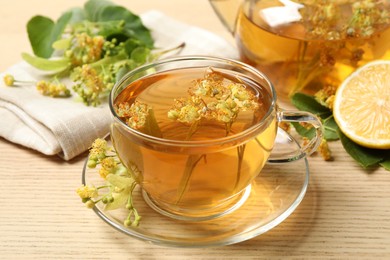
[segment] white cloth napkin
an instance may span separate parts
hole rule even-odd
[[[10,141],[36,150],[47,155],[60,155],[64,160],[69,160],[87,150],[96,138],[105,136],[109,132],[110,116],[108,104],[103,104],[98,107],[86,107],[74,94],[72,98],[52,98],[43,96],[36,91],[35,86],[23,86],[7,87],[2,80],[3,76],[8,73],[13,75],[17,80],[32,81],[40,80],[40,73],[23,61],[22,62],[13,66],[1,74],[0,93],[0,136]],[[200,28],[188,25],[173,19],[157,11],[150,11],[140,16],[144,23],[152,32],[156,46],[164,49],[173,47],[185,41],[186,46],[179,55],[209,55],[233,58],[237,58],[237,52],[233,46],[220,37]]]

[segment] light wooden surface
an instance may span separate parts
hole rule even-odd
[[[120,233],[106,224],[90,210],[86,209],[74,192],[81,182],[81,172],[86,154],[82,155],[67,163],[56,157],[48,157],[0,138],[0,259],[71,259],[201,259],[272,258],[325,259],[330,258],[345,259],[390,259],[390,173],[383,170],[374,169],[365,171],[346,155],[339,143],[330,144],[336,161],[326,162],[315,156],[310,158],[311,179],[308,191],[303,201],[294,213],[281,224],[267,233],[245,242],[224,247],[200,249],[182,249],[162,247],[139,241]],[[16,0],[10,1],[0,0],[0,71],[19,61],[21,51],[30,51],[24,24],[35,14],[42,14],[57,18],[61,12],[70,7],[82,5],[82,1],[70,0],[34,0],[28,1]],[[117,0],[116,3],[123,5],[137,13],[152,9],[157,9],[181,21],[207,29],[227,38],[230,37],[219,22],[206,0],[169,0],[165,1],[151,0]],[[0,121],[0,125],[8,122]]]

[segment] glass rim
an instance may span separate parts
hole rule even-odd
[[[151,62],[138,67],[126,73],[121,79],[116,82],[110,92],[109,99],[109,108],[114,121],[118,123],[129,132],[143,139],[145,139],[153,143],[168,146],[182,146],[190,147],[207,146],[225,143],[230,143],[242,139],[243,137],[250,136],[257,132],[264,124],[272,114],[276,106],[276,92],[272,83],[266,75],[252,66],[237,60],[212,56],[198,55],[193,55],[189,56],[180,56],[171,58],[167,58]],[[238,67],[242,69],[258,76],[263,79],[266,83],[268,85],[271,97],[271,103],[264,117],[258,122],[246,129],[233,135],[209,140],[176,140],[157,137],[143,133],[130,127],[123,121],[120,118],[116,113],[114,107],[114,102],[116,97],[114,93],[120,87],[132,76],[142,71],[146,71],[154,67],[177,62],[186,62],[188,61],[204,61],[217,62],[222,64],[226,64]]]

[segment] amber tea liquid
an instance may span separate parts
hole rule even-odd
[[[260,14],[260,10],[267,8],[267,1],[247,1],[253,4],[244,6],[239,15],[235,34],[241,58],[245,62],[256,67],[267,75],[275,86],[279,100],[287,101],[287,96],[297,91],[303,90],[311,94],[325,86],[329,85],[337,87],[346,77],[358,67],[374,59],[390,59],[390,29],[389,24],[370,28],[372,34],[368,37],[340,37],[336,40],[330,40],[325,37],[332,38],[328,29],[324,30],[324,37],[317,35],[313,38],[313,30],[318,28],[311,28],[303,22],[293,22],[283,25],[271,27]],[[334,25],[335,30],[341,29],[347,24],[350,17],[351,5],[337,6],[346,20]],[[310,13],[309,10],[307,14],[308,19],[315,16],[316,12]],[[319,27],[326,25],[319,23]]]
[[[113,123],[111,134],[116,151],[125,165],[130,168],[136,167],[138,174],[137,178],[143,188],[151,199],[161,206],[176,214],[189,214],[193,211],[200,212],[204,209],[209,210],[215,207],[216,211],[220,210],[219,206],[241,192],[259,173],[266,161],[272,148],[276,134],[276,122],[273,116],[271,120],[267,120],[262,131],[250,141],[237,139],[237,142],[227,144],[222,142],[212,146],[198,147],[156,146],[146,141],[137,141],[125,130],[123,124]],[[206,68],[187,68],[150,75],[135,81],[128,85],[117,97],[114,103],[140,101],[151,105],[164,139],[179,141],[187,139],[190,126],[167,118],[167,112],[172,106],[174,100],[188,95],[188,89],[195,79],[203,78]],[[254,93],[260,106],[254,111],[241,112],[232,125],[228,135],[234,135],[239,133],[262,120],[269,111],[272,100],[268,91],[254,82],[240,75],[232,75],[243,81],[248,90]],[[202,120],[189,141],[210,141],[221,138],[226,137],[226,129],[224,124],[215,120]]]

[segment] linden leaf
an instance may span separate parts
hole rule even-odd
[[[27,53],[22,53],[22,58],[28,63],[38,69],[46,71],[51,71],[58,72],[63,71],[69,68],[71,64],[67,58],[57,59],[54,60],[33,56]]]
[[[145,133],[152,136],[159,137],[161,138],[162,137],[162,133],[160,128],[155,117],[153,109],[149,109],[147,119],[144,128],[143,128]]]
[[[379,150],[367,148],[359,145],[355,143],[352,141],[339,130],[338,133],[339,136],[342,144],[347,153],[364,168],[371,166],[377,165],[383,161],[385,156],[383,152]]]
[[[328,141],[334,140],[338,140],[339,139],[338,130],[339,128],[335,120],[334,119],[333,115],[329,117],[323,120],[322,119],[322,123],[324,128],[324,138]]]
[[[387,159],[379,163],[385,170],[390,171],[390,159]]]
[[[116,6],[113,5],[109,6],[105,6],[99,14],[98,21],[104,21],[123,20],[125,23],[124,28],[124,32],[127,37],[137,39],[143,43],[143,44],[149,48],[152,48],[154,41],[152,37],[149,29],[144,26],[139,16],[134,14],[125,8],[121,6]]]
[[[86,15],[83,8],[78,7],[74,7],[70,9],[67,11],[72,13],[71,19],[67,22],[70,24],[75,24],[81,22],[86,19]]]
[[[324,133],[324,139],[328,141],[334,140],[338,140],[339,139],[338,132],[338,126],[335,121],[333,117],[333,116],[330,117],[324,120],[321,120],[323,125]],[[312,139],[315,135],[315,129],[313,128],[306,128],[296,122],[291,123],[299,135],[305,137],[309,139]]]
[[[323,119],[327,118],[332,115],[332,113],[330,109],[322,105],[316,101],[314,97],[301,93],[296,93],[291,97],[291,101],[295,107],[296,107],[301,110],[305,111],[310,112],[319,116]]]
[[[119,188],[120,189],[125,189],[130,188],[133,184],[135,182],[133,178],[120,176],[115,174],[109,174],[108,176],[107,174],[106,180],[112,185]]]
[[[304,127],[297,122],[293,122],[291,123],[299,135],[305,137],[309,139],[312,139],[315,135],[315,130],[314,128],[310,128],[310,129]]]
[[[90,0],[85,3],[84,8],[85,13],[86,17],[89,21],[95,22],[99,21],[99,18],[102,12],[106,7],[114,5],[112,2],[104,0]]]
[[[119,208],[123,208],[126,204],[130,195],[130,188],[128,188],[118,193],[114,192],[112,194],[113,200],[114,198],[113,202],[106,204],[105,209],[106,210],[114,210]]]
[[[297,93],[292,96],[291,100],[294,106],[301,110],[305,111],[310,112],[320,117],[324,128],[324,138],[329,141],[332,140],[339,140],[338,131],[338,126],[334,119],[333,115],[331,110],[321,104],[312,96],[307,95],[302,93]],[[292,123],[297,132],[302,136],[309,138],[309,139],[313,138],[315,134],[314,129],[307,129],[297,123]]]
[[[136,47],[131,53],[131,59],[138,63],[142,64],[146,62],[150,54],[150,49],[143,47]]]
[[[115,200],[113,202],[106,205],[105,208],[107,210],[112,210],[123,207],[127,202],[129,197],[131,194],[132,187],[134,186],[134,182],[135,182],[133,178],[120,176],[115,174],[111,174],[107,175],[106,179],[113,187],[114,185],[114,191],[112,192],[112,196]],[[118,191],[120,192],[115,192],[116,189],[120,190]]]
[[[69,38],[65,39],[61,39],[56,41],[52,44],[53,49],[58,50],[66,50],[71,44],[71,39]]]
[[[30,19],[27,24],[27,31],[31,46],[35,55],[42,58],[50,58],[54,51],[52,44],[56,41],[61,38],[63,31],[64,33],[65,28],[72,16],[72,12],[66,12],[58,19],[56,23],[50,19],[50,18],[38,15]]]

